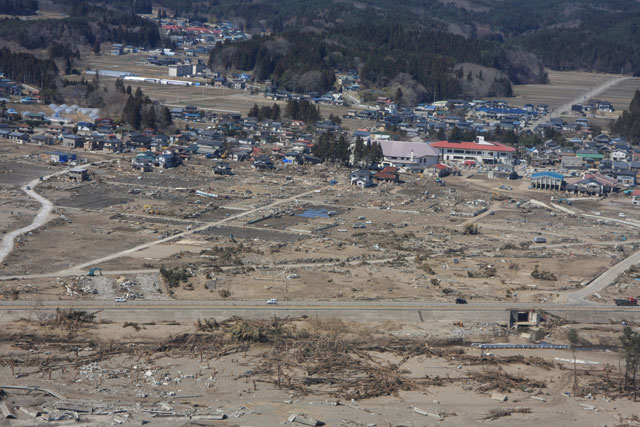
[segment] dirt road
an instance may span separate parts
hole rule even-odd
[[[551,111],[548,115],[544,116],[528,125],[525,129],[533,129],[538,125],[544,122],[548,122],[550,119],[559,117],[562,113],[570,110],[572,105],[583,103],[614,86],[623,81],[631,78],[632,77],[622,76],[608,80],[585,93],[584,93],[568,102]]]
[[[145,249],[164,243],[185,237],[208,229],[209,228],[219,226],[231,221],[244,217],[252,215],[259,211],[267,209],[271,209],[277,206],[291,202],[299,198],[302,198],[312,194],[320,192],[330,187],[330,185],[319,189],[314,189],[288,197],[288,198],[278,200],[267,205],[259,207],[236,214],[214,222],[207,223],[204,225],[161,239],[136,246],[132,248],[74,266],[59,273],[63,274],[70,273],[79,274],[88,267],[94,266],[98,266],[102,263],[125,256],[129,255],[138,251]]]
[[[40,203],[41,207],[38,213],[31,224],[9,233],[4,236],[0,248],[0,264],[10,254],[13,249],[15,238],[22,234],[27,233],[47,223],[51,212],[53,208],[53,204],[47,199],[35,192],[34,188],[41,182],[40,178],[36,178],[21,188],[27,195]],[[66,169],[43,177],[44,180],[67,173],[69,169]]]

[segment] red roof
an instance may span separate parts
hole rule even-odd
[[[444,170],[449,169],[449,167],[443,164],[439,163],[435,164],[434,163],[433,167],[440,170]]]
[[[430,144],[433,148],[442,149],[448,148],[449,149],[479,150],[489,151],[510,152],[516,152],[515,148],[497,142],[493,142],[485,141],[484,143],[470,142],[457,142],[443,141],[439,141]]]
[[[632,192],[632,196],[640,196],[640,190],[635,190]]]

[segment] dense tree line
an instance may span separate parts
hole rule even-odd
[[[174,125],[172,119],[169,109],[165,106],[153,103],[148,97],[144,95],[141,89],[137,88],[133,96],[130,87],[125,88],[121,80],[116,80],[116,88],[123,93],[128,94],[127,101],[121,115],[121,121],[127,123],[133,128],[139,130],[148,128],[160,131],[165,131]]]
[[[15,15],[34,15],[38,9],[39,5],[37,0],[0,0],[0,14]]]
[[[210,53],[209,64],[211,69],[221,68],[227,71],[231,69],[243,71],[253,71],[255,78],[259,80],[272,79],[278,86],[299,92],[315,91],[324,92],[331,89],[335,81],[335,75],[333,69],[326,59],[328,54],[327,46],[321,37],[310,34],[303,36],[297,33],[292,33],[283,38],[276,39],[269,37],[255,37],[248,41],[227,46],[220,44]]]
[[[636,90],[634,96],[629,105],[628,110],[623,111],[621,116],[614,123],[612,127],[614,132],[626,138],[629,142],[636,143],[640,142],[640,90]]]
[[[275,103],[271,106],[264,106],[260,107],[256,104],[251,108],[248,114],[248,117],[255,117],[261,120],[268,119],[272,120],[277,121],[281,119],[281,107]]]
[[[285,108],[285,117],[295,120],[301,120],[307,123],[314,123],[322,119],[319,108],[307,100],[293,100],[288,102]]]
[[[330,0],[283,0],[276,2],[264,0],[220,0],[213,2],[191,2],[184,0],[159,0],[161,4],[185,14],[213,14],[226,18],[239,18],[248,28],[275,33],[311,26],[335,33],[345,33],[336,26],[337,21],[353,33],[369,33],[365,36],[356,38],[356,46],[363,40],[375,40],[380,45],[395,44],[402,53],[387,58],[379,55],[368,63],[368,77],[386,78],[396,69],[430,69],[431,59],[421,61],[420,57],[424,52],[438,55],[439,47],[446,58],[466,57],[471,62],[493,66],[506,73],[513,83],[544,82],[544,74],[537,71],[534,65],[530,73],[520,72],[517,67],[509,67],[507,58],[500,53],[500,49],[516,52],[520,49],[536,54],[546,66],[556,69],[583,69],[621,73],[640,72],[640,45],[638,38],[640,15],[640,3],[634,0],[582,0],[577,8],[575,0],[518,0],[483,2],[480,11],[455,6],[455,2],[427,2],[416,0],[397,1],[385,0],[365,0],[356,7],[348,2],[337,3]],[[455,93],[458,89],[454,80],[443,78],[441,59],[436,57],[435,77],[424,76],[424,71],[416,78],[428,89],[435,84],[441,93]],[[446,33],[448,24],[462,32],[469,43],[446,40],[431,42],[422,35],[416,38],[416,31],[427,35],[429,31]],[[406,31],[409,37],[399,37],[386,29],[392,21]],[[347,40],[338,36],[334,42],[341,48],[353,48],[353,34]],[[497,48],[482,46],[490,41],[494,42]],[[484,30],[482,36],[478,36],[480,26]],[[376,49],[376,43],[371,43],[371,48]],[[380,37],[375,37],[377,33],[385,33]],[[381,63],[374,59],[386,59]],[[482,43],[474,42],[482,38]]]
[[[363,165],[367,166],[379,163],[384,159],[382,147],[379,142],[374,141],[365,143],[358,135],[355,142],[353,151],[354,165]]]
[[[0,39],[16,42],[28,49],[48,49],[54,42],[63,45],[76,47],[81,44],[93,46],[103,41],[109,41],[148,47],[158,47],[162,42],[157,23],[142,18],[129,8],[119,9],[83,1],[79,1],[70,6],[70,17],[62,19],[22,20],[10,19],[0,20]]]
[[[410,76],[422,87],[421,101],[437,98],[443,99],[462,95],[460,80],[453,74],[453,65],[462,62],[470,62],[501,69],[508,73],[517,68],[512,65],[506,52],[498,43],[469,39],[441,31],[410,30],[399,24],[381,24],[376,25],[336,26],[325,34],[312,34],[295,31],[286,32],[280,37],[257,37],[243,43],[217,46],[210,54],[209,67],[230,70],[252,71],[258,80],[270,79],[280,86],[299,92],[317,91],[322,92],[330,89],[335,81],[334,69],[354,69],[360,66],[362,78],[369,84],[380,87],[388,86],[400,73]],[[496,80],[491,90],[493,96],[510,96],[512,92],[510,81],[504,78]]]
[[[61,44],[54,42],[48,47],[48,54],[49,58],[53,59],[58,58],[68,59],[75,58],[80,58],[80,54],[78,50],[68,45]]]
[[[544,30],[518,38],[514,41],[541,58],[545,65],[551,68],[560,70],[579,69],[604,72],[640,74],[640,12],[605,16],[583,24],[579,28]]]
[[[350,154],[349,145],[343,134],[340,134],[338,138],[335,133],[323,133],[318,140],[312,147],[312,154],[332,163],[338,163],[344,165],[349,162]]]
[[[56,89],[56,77],[58,73],[58,69],[54,61],[50,59],[42,60],[31,54],[25,53],[15,53],[5,47],[0,49],[0,71],[4,73],[5,77],[18,82],[35,85],[45,89]]]

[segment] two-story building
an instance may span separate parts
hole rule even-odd
[[[382,149],[384,158],[382,162],[382,166],[390,166],[409,169],[415,171],[419,171],[429,166],[438,162],[438,152],[428,144],[424,142],[402,141],[390,141],[380,140],[379,143]]]
[[[516,149],[513,147],[496,142],[486,141],[483,136],[478,136],[475,142],[449,141],[439,141],[430,144],[432,148],[439,150],[441,160],[445,162],[462,162],[471,160],[479,164],[489,164],[510,163],[513,159]]]

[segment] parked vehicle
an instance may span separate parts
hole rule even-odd
[[[467,304],[467,303],[466,299],[462,298],[456,298],[455,301],[456,304]]]
[[[631,297],[627,297],[629,298],[618,299],[614,299],[616,306],[637,306],[638,302],[637,298]]]

